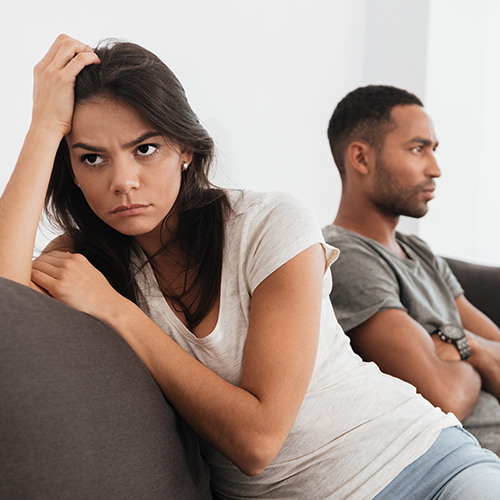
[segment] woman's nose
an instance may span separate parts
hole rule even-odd
[[[121,159],[114,161],[111,171],[110,189],[116,193],[127,193],[133,189],[137,189],[140,185],[137,167],[133,162],[127,159]]]

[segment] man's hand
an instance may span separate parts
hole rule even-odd
[[[484,390],[490,393],[500,400],[500,329],[485,315],[468,301],[463,294],[456,299],[456,303],[469,343],[471,355],[467,361],[477,370],[481,377]]]
[[[461,361],[461,357],[455,345],[451,343],[443,341],[438,334],[434,334],[430,336],[432,340],[433,340],[436,354],[442,361]]]
[[[471,354],[467,361],[477,370],[481,377],[483,390],[490,393],[500,401],[500,342],[483,338],[471,332],[466,330],[466,333],[469,343]]]

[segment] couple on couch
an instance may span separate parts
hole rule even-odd
[[[333,283],[329,269],[339,251],[325,242],[313,214],[288,194],[219,190],[207,181],[214,145],[188,104],[179,81],[155,55],[132,43],[112,43],[93,49],[66,36],[60,36],[36,68],[33,119],[15,170],[0,200],[1,390],[0,497],[11,498],[222,498],[430,498],[494,498],[500,488],[500,461],[496,455],[480,447],[452,413],[445,414],[418,394],[413,386],[382,373],[374,363],[363,363],[352,350],[333,313],[329,295]],[[424,112],[406,93],[395,89],[396,101],[337,137],[347,170],[358,160],[360,182],[374,197],[397,181],[374,137],[382,129],[387,140],[400,129],[399,109]],[[429,335],[437,356],[445,362],[471,365],[471,394],[481,385],[495,394],[494,375],[473,362],[477,347],[467,332],[469,355],[467,361],[458,334],[450,347]],[[415,187],[406,190],[417,206],[427,205],[432,178],[438,175],[427,150],[414,164]],[[35,231],[44,204],[64,233],[32,263]],[[420,117],[416,149],[436,146],[431,125]],[[409,245],[390,248],[403,258],[413,258]],[[398,220],[384,209],[384,221]],[[357,231],[338,218],[338,226]]]

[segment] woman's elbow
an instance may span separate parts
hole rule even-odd
[[[247,476],[255,476],[263,472],[275,458],[279,452],[283,444],[283,439],[264,437],[254,439],[246,445],[235,461],[235,465]]]

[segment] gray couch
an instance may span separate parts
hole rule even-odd
[[[57,301],[10,281],[0,278],[0,499],[31,500],[102,500],[211,499],[208,467],[200,455],[196,436],[169,404],[146,368],[131,349],[116,332],[99,320],[70,308]],[[466,296],[500,325],[498,293],[500,287],[500,270],[449,259],[449,263],[464,287]]]
[[[98,320],[19,284],[0,278],[0,499],[11,500],[106,500],[211,499],[208,467],[200,455],[196,436],[168,403],[151,375],[133,351],[114,330]]]
[[[500,267],[496,267],[479,265],[455,259],[446,258],[447,262],[464,289],[465,295],[469,301],[482,311],[500,327]]]

